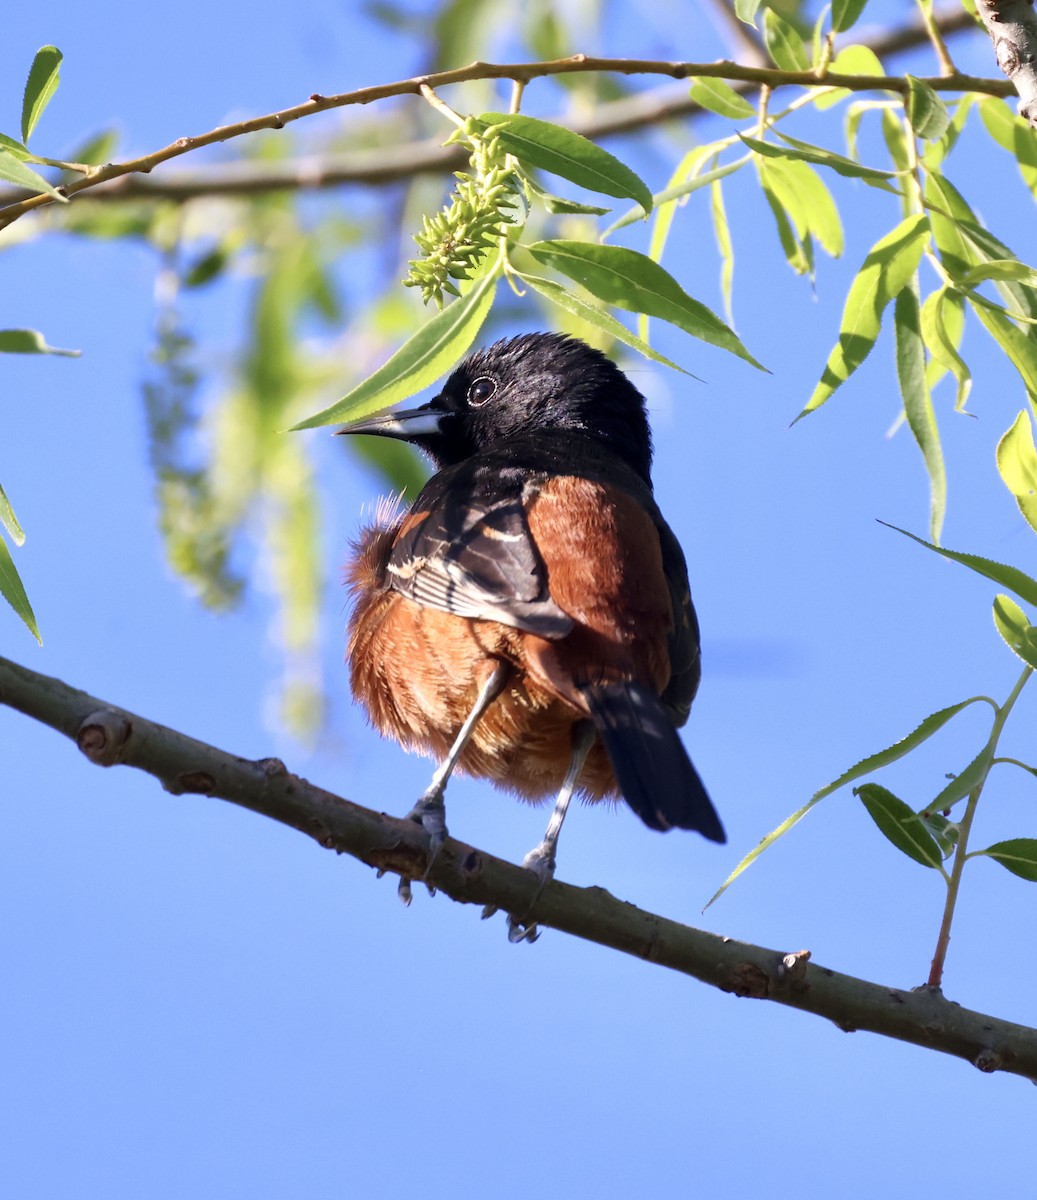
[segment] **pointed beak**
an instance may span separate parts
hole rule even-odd
[[[441,409],[432,407],[434,402],[415,408],[380,414],[348,424],[335,432],[339,434],[367,434],[385,436],[411,442],[437,435],[442,431],[442,423],[447,414]]]

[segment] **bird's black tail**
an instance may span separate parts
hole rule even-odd
[[[672,721],[658,697],[649,688],[634,682],[609,682],[581,687],[595,726],[607,752],[625,800],[646,825],[661,832],[674,827],[696,830],[712,841],[726,842],[724,829]]]

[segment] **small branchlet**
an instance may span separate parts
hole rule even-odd
[[[458,172],[455,176],[457,183],[449,201],[436,215],[423,217],[423,229],[414,236],[423,256],[409,262],[409,273],[403,281],[406,286],[419,287],[426,305],[433,299],[441,309],[444,292],[460,295],[456,281],[470,278],[484,256],[504,236],[505,226],[516,224],[519,176],[500,144],[496,126],[483,127],[477,119],[469,117],[447,142],[460,141],[471,146],[470,173]]]

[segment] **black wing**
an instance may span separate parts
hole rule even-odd
[[[535,493],[537,478],[512,472],[499,472],[472,459],[435,476],[417,499],[395,543],[388,564],[390,586],[416,603],[467,618],[490,619],[547,638],[561,638],[573,629],[573,621],[549,596],[546,572],[527,525],[524,506]]]

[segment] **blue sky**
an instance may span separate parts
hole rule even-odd
[[[754,1193],[787,1179],[801,1197],[907,1195],[934,1184],[945,1197],[1025,1190],[1032,1179],[1031,1089],[1022,1079],[982,1076],[965,1063],[744,1000],[549,931],[534,948],[508,946],[502,921],[421,893],[405,912],[392,882],[277,825],[205,797],[170,797],[144,774],[90,767],[64,738],[0,707],[5,786],[0,812],[0,1128],[0,1191],[27,1198],[367,1196],[674,1196]],[[899,407],[888,340],[828,408],[791,429],[836,336],[839,301],[869,245],[899,219],[892,200],[837,179],[849,243],[842,261],[821,261],[815,291],[788,271],[755,188],[746,179],[726,193],[736,241],[735,314],[741,337],[774,374],[769,376],[658,326],[659,348],[704,378],[702,384],[626,359],[653,410],[658,500],[685,547],[703,635],[705,679],[685,736],[728,828],[729,846],[645,830],[627,810],[575,809],[562,838],[559,873],[664,914],[901,988],[924,981],[942,908],[940,881],[889,848],[849,792],[834,795],[702,917],[704,901],[757,839],[852,762],[902,736],[929,712],[980,691],[1004,698],[1019,672],[989,619],[994,587],[882,528],[876,517],[925,534],[928,490],[917,451],[906,434],[885,437]],[[350,704],[342,657],[344,600],[334,568],[326,580],[324,666],[331,690],[329,734],[309,751],[264,719],[278,657],[267,641],[268,600],[259,588],[232,617],[203,612],[167,570],[157,535],[139,389],[150,338],[155,260],[146,250],[54,237],[3,254],[0,325],[40,327],[54,345],[83,347],[83,358],[0,361],[0,477],[30,538],[17,558],[45,634],[38,650],[9,611],[0,611],[2,653],[247,758],[281,754],[294,771],[362,803],[402,814],[427,783],[430,765],[378,740]],[[127,152],[142,152],[231,119],[412,72],[414,50],[374,29],[354,4],[187,3],[166,17],[135,4],[57,5],[9,13],[0,54],[0,129],[15,132],[24,73],[41,43],[63,49],[62,86],[36,135],[58,150],[115,121]],[[1017,378],[974,328],[965,343],[977,377],[970,418],[953,416],[946,383],[938,394],[951,486],[945,543],[1035,569],[1033,540],[994,471],[993,447],[1026,400]],[[946,994],[965,1005],[1033,1025],[1033,890],[988,861],[969,866],[948,965]],[[950,176],[971,192],[991,227],[1032,263],[1037,251],[1031,202],[978,128]],[[461,839],[516,861],[539,839],[546,818],[481,784],[456,780],[449,795],[450,827]],[[879,779],[919,805],[972,756],[986,731],[971,709],[917,757]],[[349,460],[323,454],[324,534],[332,565],[340,561],[381,481]],[[710,59],[724,52],[705,17],[674,43],[668,30],[615,12],[600,42],[604,53]],[[719,308],[718,269],[702,193],[679,216],[667,264],[693,294]],[[997,776],[979,818],[977,845],[1037,831],[1025,776]],[[655,191],[664,186],[672,150],[659,138],[629,152]],[[213,338],[232,340],[241,327],[240,295],[231,284],[212,303]],[[1032,697],[1024,696],[1007,750],[1031,758]],[[992,74],[989,45],[979,36],[954,48],[964,69]]]

